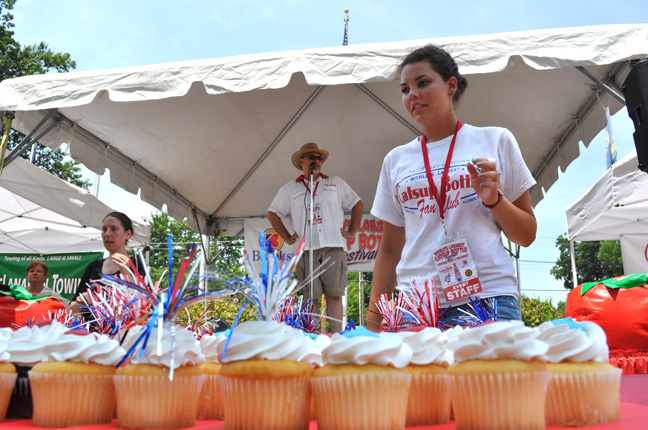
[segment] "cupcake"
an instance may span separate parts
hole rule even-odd
[[[546,425],[563,426],[581,426],[618,421],[620,412],[620,382],[622,371],[607,363],[609,352],[605,332],[596,323],[587,321],[576,322],[569,318],[542,323],[539,327],[540,332],[539,339],[549,344],[547,368],[552,376],[548,389],[546,407]]]
[[[11,361],[16,366],[17,377],[7,413],[7,418],[32,419],[33,405],[28,373],[34,365],[42,361],[42,348],[68,331],[66,326],[56,321],[49,324],[39,323],[39,325],[21,327],[20,329],[11,332],[11,337],[7,346],[7,351],[10,355]]]
[[[201,364],[200,368],[206,376],[202,389],[198,404],[196,418],[200,420],[224,420],[224,411],[219,376],[221,365],[218,350],[218,345],[223,342],[226,342],[229,330],[224,332],[204,335],[200,338],[200,347],[201,351],[205,357],[205,363]]]
[[[545,428],[545,399],[550,377],[545,365],[547,344],[537,339],[538,331],[527,327],[520,321],[499,321],[486,323],[462,331],[459,335],[454,352],[455,363],[449,367],[448,372],[452,377],[451,394],[456,426],[457,430],[470,429],[528,430]]]
[[[330,344],[330,337],[324,334],[320,335],[313,333],[305,333],[307,346],[305,353],[298,359],[298,361],[307,363],[314,369],[318,368],[324,365],[323,361],[322,352],[323,349]],[[314,400],[311,394],[310,409],[310,413],[309,415],[311,420],[315,420],[317,415]]]
[[[69,331],[42,348],[42,361],[34,366],[29,372],[29,376],[33,401],[33,425],[45,427],[63,427],[111,423],[115,407],[115,393],[113,385],[114,365],[126,354],[117,341],[105,336],[79,329]]]
[[[411,347],[404,343],[398,335],[393,333],[375,334],[362,326],[355,330],[332,335],[331,344],[322,350],[324,366],[315,370],[311,383],[317,412],[318,429],[405,429],[407,402],[412,376],[403,369],[409,364],[413,354]]]
[[[0,331],[0,421],[4,421],[12,394],[17,377],[16,369],[14,365],[10,363],[10,355],[7,351],[8,343],[11,337],[12,330],[8,328],[2,328]]]
[[[425,327],[418,331],[405,331],[398,333],[404,343],[410,346],[414,352],[409,365],[405,367],[406,371],[412,375],[412,379],[407,406],[406,426],[417,426],[449,423],[450,417],[450,378],[447,374],[447,368],[454,362],[452,352],[447,350],[448,337],[437,328],[431,327]]]
[[[271,321],[247,321],[234,328],[228,345],[220,343],[218,348],[223,364],[220,370],[221,388],[223,396],[225,419],[226,429],[307,429],[309,425],[310,399],[310,380],[313,370],[309,364],[297,360],[306,352],[306,338],[302,332],[285,324],[270,320]]]
[[[193,333],[167,321],[161,330],[154,326],[146,340],[146,332],[148,326],[136,326],[130,329],[123,343],[124,349],[133,352],[129,364],[117,369],[114,381],[117,398],[117,419],[119,427],[130,428],[180,428],[193,426],[195,422],[198,400],[205,377],[199,366],[204,363],[204,356]]]

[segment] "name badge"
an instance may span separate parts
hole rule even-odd
[[[433,257],[446,301],[449,302],[477,294],[483,291],[477,272],[477,268],[470,251],[467,239],[462,233],[452,236],[437,243],[433,247]]]

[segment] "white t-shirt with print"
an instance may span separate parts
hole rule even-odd
[[[514,137],[507,129],[496,127],[476,127],[464,124],[458,133],[449,169],[449,183],[446,201],[445,217],[448,234],[463,232],[467,238],[472,255],[477,265],[478,273],[483,290],[481,298],[503,295],[518,296],[517,285],[513,262],[503,245],[500,230],[491,214],[474,191],[466,165],[474,158],[485,158],[496,161],[500,176],[500,189],[507,199],[514,201],[536,183],[525,163]],[[442,305],[447,305],[443,296],[431,252],[432,244],[442,238],[444,234],[437,202],[430,194],[420,142],[419,137],[411,142],[393,149],[384,159],[371,214],[396,226],[405,227],[406,241],[396,270],[399,284],[409,284],[413,277],[436,276]],[[452,136],[439,141],[427,143],[431,171],[437,191],[441,192],[441,180]],[[469,302],[468,297],[450,302],[453,306]]]
[[[341,231],[344,225],[344,209],[351,210],[356,204],[361,199],[346,182],[337,176],[321,177],[313,183],[315,192],[313,208],[315,213],[313,227],[313,249],[318,249],[326,247],[347,247],[346,239],[342,236]],[[308,223],[310,204],[310,193],[305,185],[301,180],[297,181],[293,180],[281,187],[268,209],[281,217],[289,217],[294,230],[301,237],[310,233]],[[310,249],[308,237],[304,249]]]

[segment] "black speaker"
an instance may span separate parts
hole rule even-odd
[[[635,128],[634,138],[640,170],[648,173],[648,61],[643,61],[633,65],[623,84],[622,88],[626,102],[628,113],[634,124]]]

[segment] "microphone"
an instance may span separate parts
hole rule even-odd
[[[314,168],[316,163],[312,162],[309,167],[309,174],[312,175],[313,173]]]

